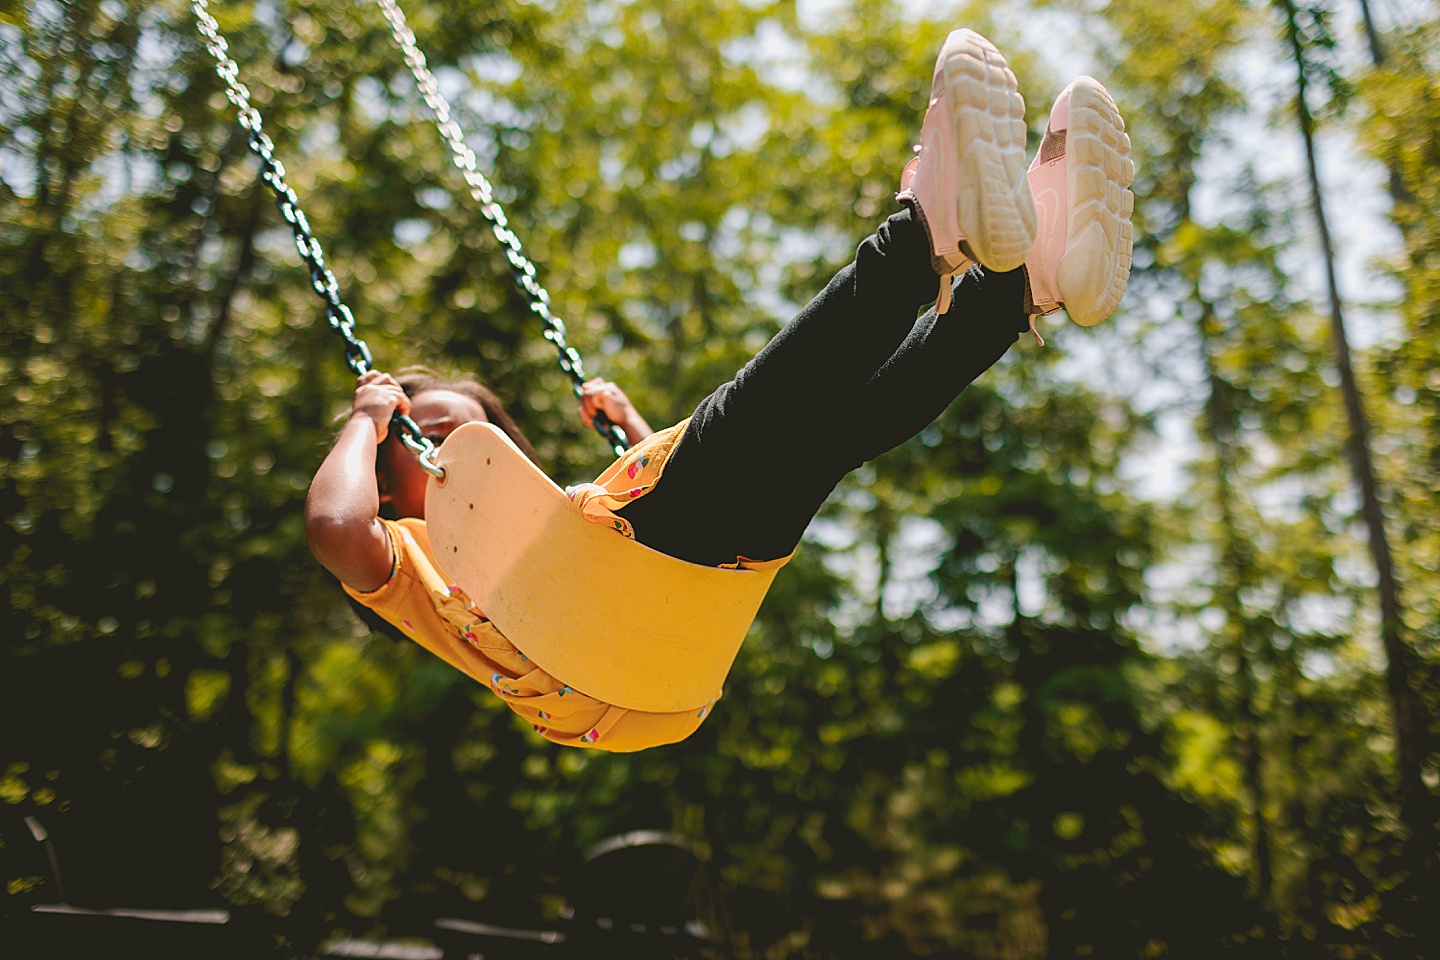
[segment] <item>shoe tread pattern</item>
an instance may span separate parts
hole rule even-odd
[[[1134,178],[1134,164],[1130,156],[1131,145],[1116,104],[1101,84],[1093,81],[1076,85],[1071,95],[1067,127],[1067,159],[1071,210],[1065,254],[1060,261],[1058,279],[1061,298],[1071,319],[1084,326],[1094,325],[1111,315],[1118,306],[1127,285],[1132,262],[1134,196],[1129,187]]]
[[[1015,77],[1002,55],[988,40],[972,31],[963,30],[948,43],[944,65],[947,89],[951,91],[953,136],[959,150],[960,188],[957,199],[958,224],[974,255],[986,267],[1000,271],[1012,270],[1024,263],[1036,236],[1036,216],[1026,173],[1024,103]]]

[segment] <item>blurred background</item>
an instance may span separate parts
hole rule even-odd
[[[1027,338],[920,437],[858,471],[835,494],[766,602],[712,717],[687,742],[630,756],[560,749],[543,741],[486,692],[420,649],[368,633],[305,548],[302,500],[354,385],[185,3],[0,1],[0,804],[1,938],[53,957],[84,922],[153,956],[415,956],[594,956],[648,956],[578,932],[669,925],[661,954],[737,957],[1436,957],[1440,595],[1440,7],[1425,0],[1155,0],[901,4],[884,0],[472,0],[405,4],[411,25],[590,372],[619,381],[655,426],[680,420],[809,298],[887,213],[925,108],[934,55],[948,29],[967,24],[995,39],[1019,75],[1036,144],[1052,97],[1078,71],[1104,79],[1127,117],[1138,163],[1135,268],[1121,314],[1094,331],[1052,321],[1043,350]],[[423,363],[481,377],[498,389],[560,483],[592,478],[611,457],[574,414],[574,403],[373,2],[262,0],[213,10],[380,369]],[[596,879],[593,856],[618,836],[667,855]],[[201,944],[167,955],[160,930],[189,924]],[[670,920],[625,920],[670,892]]]

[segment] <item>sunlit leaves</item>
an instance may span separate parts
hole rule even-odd
[[[1221,202],[1196,203],[1245,106],[1246,69],[1271,38],[1252,4],[1109,2],[1063,21],[1102,38],[1097,59],[1128,117],[1139,163],[1138,271],[1115,329],[1057,331],[1047,351],[1024,340],[929,429],[847,480],[773,589],[712,717],[685,743],[632,756],[555,750],[477,686],[415,648],[363,630],[305,551],[298,507],[352,383],[181,4],[37,4],[0,22],[4,172],[0,200],[0,467],[7,721],[3,839],[31,812],[117,863],[162,835],[189,838],[109,896],[162,900],[209,889],[271,913],[286,938],[309,917],[311,943],[333,927],[429,922],[440,907],[502,922],[556,917],[575,852],[621,829],[672,828],[697,841],[726,885],[737,955],[951,952],[978,955],[1180,955],[1251,935],[1257,917],[1234,879],[1253,870],[1253,827],[1237,721],[1242,653],[1248,657],[1277,890],[1296,933],[1377,930],[1397,827],[1382,762],[1391,746],[1371,650],[1357,643],[1367,608],[1337,440],[1340,411],[1319,363],[1326,337],[1287,268],[1288,200],[1249,169],[1225,169]],[[1002,8],[971,5],[922,17],[881,0],[840,4],[815,21],[789,3],[545,1],[406,6],[414,30],[592,373],[618,378],[656,425],[681,417],[750,355],[886,215],[923,112],[935,46],[958,20],[985,30],[1011,54],[1037,128],[1061,64]],[[420,361],[482,375],[508,399],[559,480],[592,476],[608,455],[575,421],[566,385],[447,155],[373,5],[307,1],[215,8],[281,157],[382,368]],[[1375,150],[1398,156],[1414,203],[1396,208],[1407,235],[1405,343],[1373,371],[1387,387],[1385,467],[1395,481],[1421,631],[1433,615],[1434,297],[1433,54],[1419,29],[1391,69],[1362,83]],[[1110,365],[1094,378],[1065,368],[1093,342],[1115,363],[1139,353],[1179,395],[1199,444],[1177,455],[1151,432],[1168,411],[1143,407]],[[1177,477],[1174,505],[1145,502],[1133,482],[1154,473]],[[16,864],[10,894],[45,896],[43,868]]]

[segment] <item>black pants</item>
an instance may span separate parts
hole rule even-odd
[[[902,443],[929,425],[965,387],[996,362],[1029,324],[1023,308],[1023,271],[963,277],[954,288],[954,303],[943,317],[932,309],[917,318],[920,307],[935,299],[938,286],[923,229],[908,209],[891,217],[858,247],[856,257],[730,381],[699,403],[655,490],[621,508],[640,542],[674,557],[706,565],[781,558],[793,552],[809,522],[839,481],[862,463]]]

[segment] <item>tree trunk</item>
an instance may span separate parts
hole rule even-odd
[[[1385,58],[1384,48],[1373,18],[1368,0],[1359,0],[1364,29],[1373,64],[1378,67],[1383,65]]]
[[[1370,446],[1368,421],[1353,369],[1337,281],[1333,246],[1324,209],[1316,155],[1315,122],[1306,99],[1308,80],[1305,50],[1294,0],[1276,0],[1285,20],[1286,37],[1297,69],[1295,110],[1305,150],[1306,168],[1326,279],[1335,359],[1350,430],[1347,447],[1360,490],[1363,518],[1368,529],[1368,547],[1377,573],[1381,623],[1381,638],[1386,660],[1386,679],[1397,743],[1397,759],[1403,821],[1416,848],[1421,872],[1433,878],[1436,866],[1435,837],[1430,815],[1431,798],[1422,778],[1423,746],[1429,727],[1415,686],[1416,666],[1414,654],[1403,637],[1403,608],[1384,520]]]
[[[1359,0],[1364,28],[1372,63],[1377,68],[1383,67],[1387,59],[1385,48],[1375,23],[1368,0]],[[1401,167],[1393,147],[1385,159],[1389,179],[1388,188],[1392,201],[1396,207],[1407,204],[1413,199],[1410,192],[1404,183]],[[1406,225],[1397,218],[1396,222],[1403,235],[1408,232]]]

